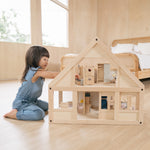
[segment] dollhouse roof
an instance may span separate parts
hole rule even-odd
[[[141,89],[145,88],[144,87],[144,85],[137,79],[133,73],[132,73],[126,68],[124,64],[122,64],[118,58],[118,57],[111,53],[111,49],[110,51],[109,48],[100,38],[96,37],[88,44],[88,46],[84,49],[83,49],[79,55],[66,67],[65,67],[63,71],[61,71],[59,75],[57,75],[55,79],[49,84],[49,88],[51,88],[56,87],[54,88],[61,87],[73,87],[74,85],[73,83],[75,79],[74,78],[75,66],[77,66],[83,59],[88,58],[93,58],[100,59],[103,63],[103,61],[106,62],[107,61],[117,67],[119,71],[119,76],[120,87],[132,88],[133,87]]]

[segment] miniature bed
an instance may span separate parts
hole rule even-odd
[[[111,53],[108,47],[104,44],[102,40],[96,37],[89,44],[79,55],[73,55],[68,57],[71,58],[71,62],[66,65],[65,68],[62,64],[62,70],[58,76],[49,84],[49,119],[51,123],[64,123],[87,124],[143,124],[143,109],[144,85],[121,63],[117,57]]]
[[[121,62],[123,62],[130,71],[135,73],[136,77],[139,79],[150,78],[150,42],[150,37],[143,37],[139,38],[132,38],[126,39],[114,40],[112,43],[112,52],[118,57]]]

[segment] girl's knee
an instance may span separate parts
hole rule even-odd
[[[34,111],[32,118],[32,120],[43,120],[44,116],[45,116],[45,112],[42,110],[37,109],[37,110]]]
[[[44,101],[40,100],[37,100],[37,106],[38,106],[45,111],[49,110],[48,109],[48,103]]]
[[[20,120],[32,120],[30,121],[42,120],[44,118],[45,114],[45,113],[41,108],[35,107],[31,106],[33,107],[30,106],[30,107],[25,108],[17,112],[17,119]]]

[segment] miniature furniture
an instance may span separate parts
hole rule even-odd
[[[137,55],[132,53],[122,53],[118,54],[115,54],[119,59],[122,63],[123,62],[130,71],[135,73],[136,77],[139,79],[150,78],[150,68],[146,69],[148,68],[142,70],[140,67],[139,59]],[[114,40],[112,43],[112,47],[114,47],[118,44],[133,44],[137,45],[139,43],[150,43],[150,37],[140,37],[138,38],[132,38],[126,39]],[[145,59],[144,56],[143,59]]]
[[[70,63],[68,63],[60,73],[49,85],[49,119],[51,123],[61,123],[84,124],[143,124],[143,107],[144,89],[144,85],[122,64],[116,56],[112,54],[102,40],[97,37],[96,36],[89,44],[81,53],[73,58]]]

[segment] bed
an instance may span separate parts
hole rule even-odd
[[[137,38],[132,38],[126,39],[114,40],[112,43],[112,48],[111,46],[112,53],[113,53],[119,58],[121,62],[123,62],[130,71],[134,73],[137,78],[140,79],[150,78],[150,37],[141,37]]]

